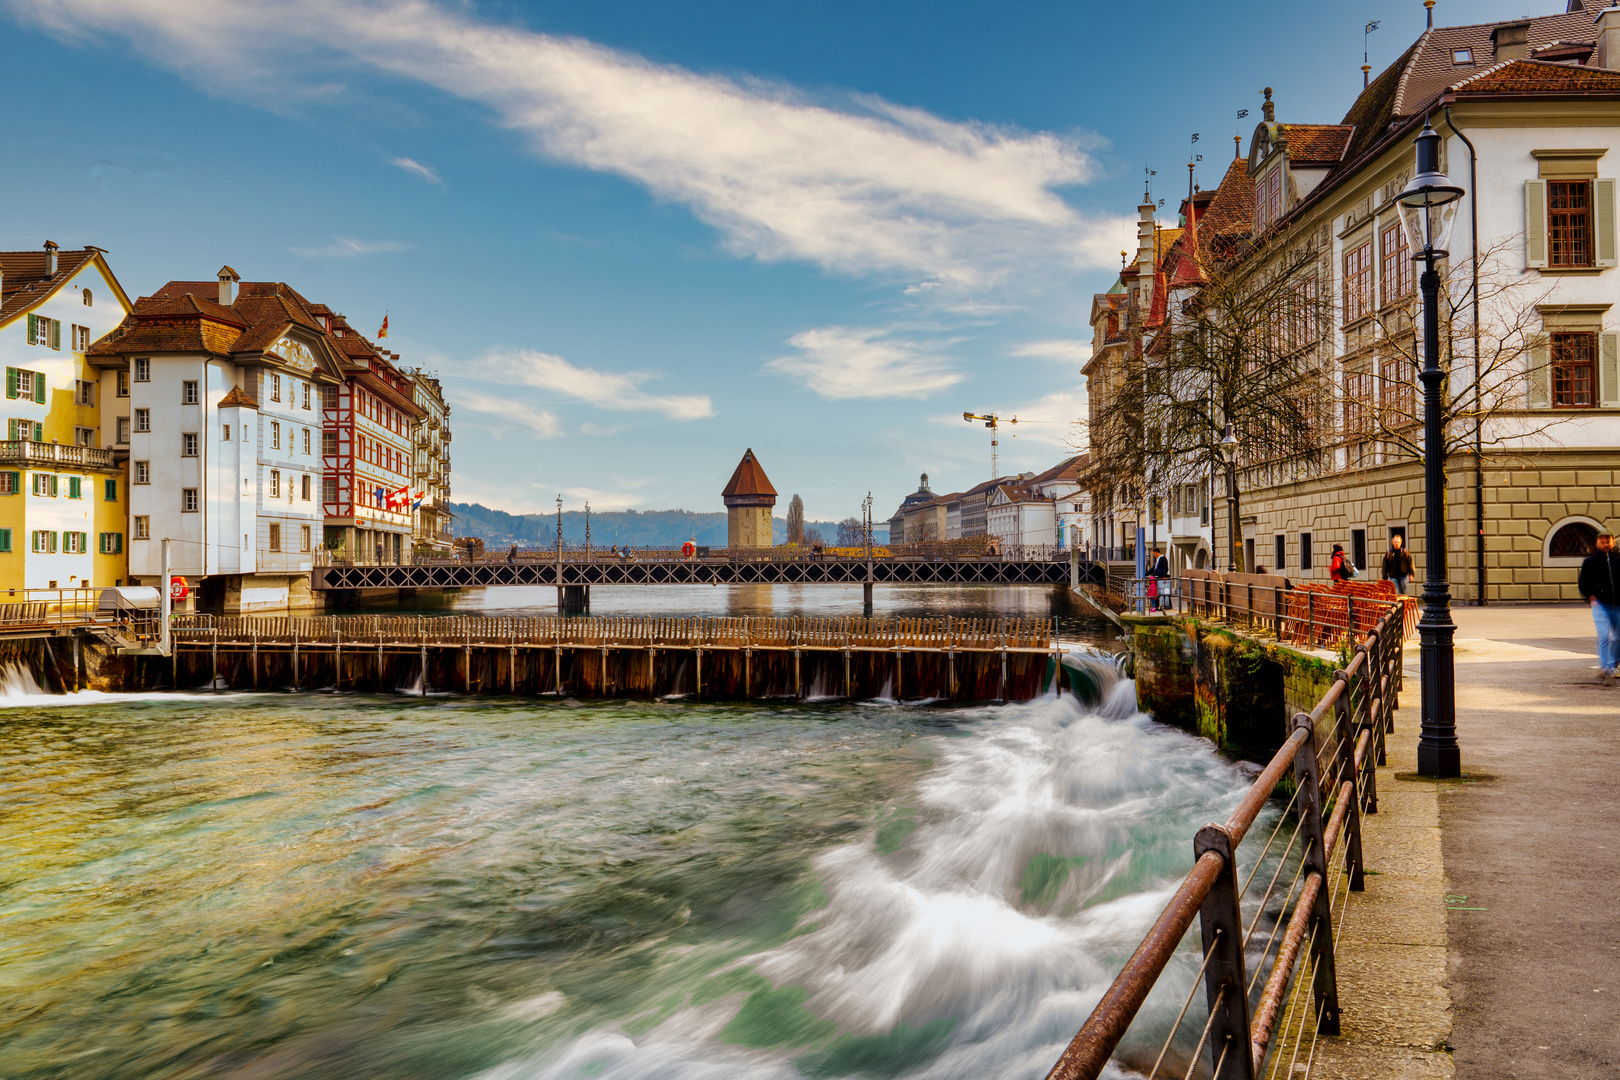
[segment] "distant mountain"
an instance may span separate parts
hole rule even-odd
[[[592,512],[590,522],[592,546],[628,545],[637,548],[673,548],[692,538],[698,545],[723,547],[726,542],[727,515],[723,512],[700,513],[682,510],[644,511],[631,510],[615,512]],[[476,504],[450,503],[456,536],[481,537],[490,548],[516,543],[525,547],[546,547],[556,542],[556,513],[515,515]],[[585,515],[575,510],[563,513],[563,536],[567,544],[585,543]],[[837,525],[831,522],[807,522],[807,528],[817,528],[829,544],[836,541]],[[775,542],[786,541],[786,522],[782,517],[773,520]]]

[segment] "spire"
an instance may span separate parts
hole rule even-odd
[[[1270,123],[1275,121],[1275,106],[1272,100],[1273,91],[1271,87],[1265,87],[1263,93],[1264,93],[1263,116],[1264,121]]]
[[[1424,0],[1424,5],[1426,9],[1427,21],[1427,28],[1433,29],[1433,11],[1436,0]]]

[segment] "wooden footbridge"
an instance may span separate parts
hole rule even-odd
[[[408,616],[286,618],[179,615],[172,617],[173,656],[142,660],[136,681],[151,686],[394,692],[401,690],[560,696],[941,700],[1029,700],[1061,683],[1060,648],[1050,619],[719,618]]]

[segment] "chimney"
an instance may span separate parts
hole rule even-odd
[[[224,306],[233,306],[236,293],[236,285],[240,279],[238,274],[227,265],[222,267],[218,273],[218,303]]]
[[[1521,20],[1516,22],[1503,24],[1496,27],[1492,35],[1494,47],[1494,59],[1500,61],[1528,59],[1528,34],[1531,24],[1530,20]]]
[[[1270,123],[1275,122],[1275,106],[1272,100],[1273,89],[1267,86],[1264,90],[1263,117],[1264,121]]]
[[[1600,12],[1596,19],[1596,46],[1592,60],[1595,65],[1608,69],[1620,69],[1620,7],[1611,7]]]
[[[57,272],[57,258],[58,244],[47,240],[44,244],[45,258],[45,269],[47,277],[54,277]]]

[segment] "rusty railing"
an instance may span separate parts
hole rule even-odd
[[[1202,983],[1207,1017],[1198,1028],[1189,1060],[1183,1042],[1175,1075],[1192,1075],[1206,1051],[1214,1080],[1239,1080],[1310,1073],[1318,1034],[1338,1035],[1340,1015],[1334,959],[1335,922],[1350,892],[1362,890],[1361,814],[1378,812],[1374,766],[1384,764],[1384,741],[1397,707],[1405,629],[1399,606],[1389,602],[1368,632],[1357,635],[1353,657],[1311,712],[1294,715],[1288,737],[1224,824],[1205,825],[1193,840],[1195,865],[1049,1074],[1047,1080],[1092,1080],[1100,1075],[1196,918],[1200,925],[1199,971],[1147,1077],[1158,1079]],[[1293,789],[1263,847],[1241,874],[1238,849],[1286,779]]]

